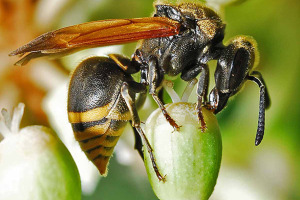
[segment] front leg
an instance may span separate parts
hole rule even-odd
[[[162,102],[158,96],[156,92],[157,86],[158,88],[158,83],[161,78],[159,75],[157,67],[157,62],[156,58],[153,57],[149,59],[149,69],[148,80],[147,80],[149,84],[149,94],[151,94],[153,98],[161,110],[166,119],[173,128],[177,131],[179,131],[180,127],[177,124],[170,116],[167,112],[165,107]]]
[[[202,69],[200,73],[197,90],[198,99],[197,104],[198,118],[201,124],[201,129],[203,133],[207,127],[203,116],[202,109],[202,102],[204,99],[204,104],[208,103],[207,102],[207,95],[209,80],[209,70],[207,64],[202,64],[200,65]]]
[[[206,128],[206,124],[203,116],[202,109],[202,103],[204,99],[204,105],[208,106],[207,105],[207,95],[209,80],[209,72],[207,64],[200,63],[189,69],[187,70],[183,70],[181,76],[182,79],[186,81],[191,81],[197,77],[200,72],[200,77],[198,83],[197,93],[198,97],[197,106],[198,118],[201,124],[201,128],[202,132],[204,132]]]

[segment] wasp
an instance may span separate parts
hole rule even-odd
[[[153,98],[172,127],[177,131],[180,127],[170,116],[166,111],[158,92],[161,87],[165,75],[174,76],[179,75],[185,81],[190,81],[199,76],[197,87],[197,109],[200,126],[203,131],[207,128],[202,113],[203,105],[211,110],[216,114],[225,108],[229,98],[239,92],[247,80],[255,82],[260,87],[259,116],[255,145],[259,145],[263,138],[265,126],[265,111],[270,105],[270,98],[263,77],[258,71],[254,71],[258,58],[255,40],[248,36],[237,36],[226,45],[223,42],[225,31],[225,24],[217,13],[206,6],[192,3],[183,3],[178,5],[164,4],[155,4],[156,11],[153,17],[129,19],[118,19],[95,21],[67,27],[41,35],[27,44],[10,53],[11,56],[18,55],[25,55],[15,64],[23,65],[34,58],[45,56],[62,56],[82,49],[126,43],[140,40],[138,46],[131,59],[113,53],[107,57],[93,57],[83,61],[75,70],[70,81],[68,105],[69,120],[72,125],[75,136],[88,157],[98,168],[101,174],[105,174],[107,164],[126,122],[130,121],[135,131],[142,139],[150,155],[153,167],[159,180],[164,180],[156,165],[152,149],[140,126],[140,121],[137,110],[137,101],[142,102],[147,91]],[[215,85],[208,95],[209,70],[208,61],[217,60],[217,66],[215,72]],[[131,75],[140,72],[140,82],[136,82]],[[136,101],[136,94],[140,94],[138,99]]]

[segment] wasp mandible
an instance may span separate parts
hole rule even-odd
[[[68,104],[69,120],[72,125],[75,136],[88,157],[98,168],[101,174],[106,174],[106,167],[113,150],[126,122],[130,120],[136,132],[140,135],[150,154],[153,166],[160,181],[164,179],[157,168],[151,147],[140,126],[140,121],[135,104],[136,94],[139,93],[142,100],[149,87],[149,92],[160,108],[167,120],[174,129],[179,130],[179,126],[167,113],[161,99],[157,94],[165,75],[174,76],[180,75],[183,80],[190,81],[200,75],[197,87],[197,93],[198,99],[197,103],[198,117],[203,131],[206,127],[205,120],[202,114],[202,106],[212,109],[216,114],[223,110],[229,98],[237,93],[247,80],[257,83],[260,89],[259,117],[255,145],[259,145],[264,135],[265,111],[270,105],[270,98],[261,74],[253,70],[257,59],[256,44],[252,38],[247,36],[239,36],[230,41],[228,45],[223,44],[225,25],[219,15],[211,9],[203,5],[190,3],[183,3],[178,5],[164,4],[155,5],[156,11],[153,17],[130,19],[117,19],[97,21],[71,26],[43,34],[27,44],[14,51],[9,55],[25,55],[15,64],[23,65],[33,58],[45,56],[62,56],[80,50],[88,48],[118,44],[140,40],[138,46],[131,59],[113,53],[107,57],[92,57],[82,62],[73,73],[70,84]],[[209,69],[207,63],[211,60],[217,60],[217,67],[215,73],[215,86],[208,95]],[[137,82],[132,79],[131,75],[140,71],[141,81]]]

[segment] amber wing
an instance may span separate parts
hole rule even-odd
[[[162,17],[150,17],[146,18],[122,19],[105,20],[89,22],[77,25],[67,27],[43,34],[25,45],[8,54],[11,56],[20,55],[24,57],[15,64],[18,65],[23,65],[34,58],[44,56],[63,56],[83,49],[95,47],[119,44],[136,41],[141,39],[145,39],[161,37],[165,37],[178,34],[180,25],[177,21]]]

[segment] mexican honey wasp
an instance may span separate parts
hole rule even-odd
[[[140,40],[138,46],[131,59],[113,53],[107,57],[94,57],[84,60],[75,70],[70,81],[68,105],[69,120],[72,125],[75,136],[87,156],[98,168],[101,174],[105,174],[108,161],[126,123],[130,120],[136,133],[141,137],[149,152],[153,166],[159,180],[164,179],[157,168],[151,147],[140,126],[140,121],[136,107],[137,101],[142,103],[148,88],[151,95],[172,127],[176,130],[181,128],[167,113],[158,92],[161,87],[165,75],[174,76],[179,75],[185,81],[190,81],[198,77],[197,91],[197,109],[200,126],[203,131],[207,128],[202,113],[202,106],[207,107],[217,114],[226,106],[228,99],[239,91],[247,80],[255,82],[260,87],[259,116],[255,145],[259,145],[264,136],[265,116],[265,111],[270,105],[270,98],[264,81],[261,74],[253,70],[258,59],[255,40],[248,36],[237,36],[226,45],[223,42],[225,29],[225,25],[218,14],[206,6],[190,3],[183,3],[177,5],[159,4],[155,5],[156,11],[153,17],[129,19],[115,19],[90,22],[67,27],[43,34],[27,44],[10,53],[11,56],[20,55],[24,56],[15,64],[23,65],[34,58],[45,56],[62,56],[83,49],[101,46],[120,44]],[[212,60],[217,60],[217,66],[215,72],[215,85],[208,95],[209,68],[207,63]],[[136,82],[131,75],[140,72],[140,82]],[[136,94],[140,95],[136,101]]]

